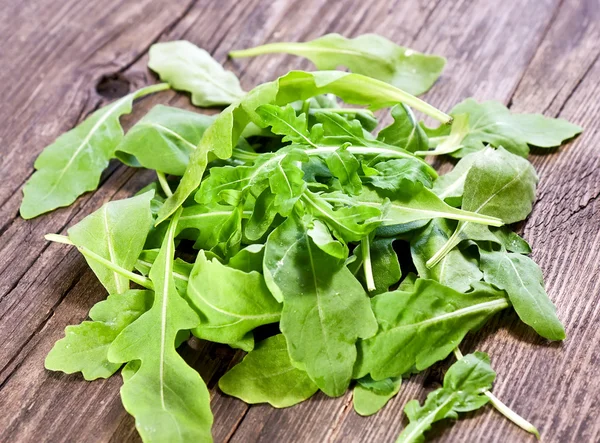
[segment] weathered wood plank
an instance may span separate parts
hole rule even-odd
[[[445,55],[450,61],[445,75],[427,99],[445,109],[468,95],[512,101],[514,110],[557,112],[590,128],[598,115],[597,65],[598,9],[594,2],[565,2],[556,14],[556,0],[539,2],[512,0],[499,9],[496,2],[399,2],[287,2],[256,2],[212,1],[139,4],[134,8],[105,5],[79,9],[66,2],[49,19],[0,32],[22,72],[32,72],[30,79],[20,75],[9,88],[11,105],[0,108],[0,116],[11,123],[0,130],[0,139],[13,142],[0,148],[6,154],[0,169],[8,178],[0,193],[0,320],[1,362],[0,426],[2,439],[58,441],[139,441],[130,418],[121,407],[118,395],[119,377],[87,384],[80,377],[51,374],[42,369],[44,356],[67,324],[80,322],[93,303],[105,296],[77,253],[62,246],[49,246],[40,239],[45,232],[59,232],[108,200],[130,195],[151,179],[152,174],[112,167],[98,193],[82,198],[72,207],[28,223],[14,218],[20,199],[20,188],[38,151],[102,101],[93,86],[102,75],[119,73],[135,87],[154,81],[145,68],[145,51],[152,40],[186,38],[213,52],[221,62],[229,49],[276,40],[306,40],[334,30],[349,35],[376,31],[398,42]],[[585,395],[586,381],[597,380],[592,344],[600,338],[588,325],[598,320],[599,308],[584,295],[598,293],[598,284],[593,280],[598,261],[598,179],[594,180],[599,161],[592,149],[600,136],[589,131],[559,155],[541,156],[533,160],[541,173],[540,200],[524,229],[547,276],[549,290],[572,337],[561,347],[546,347],[511,315],[501,317],[466,343],[464,351],[479,349],[490,352],[500,376],[495,392],[545,430],[556,430],[546,441],[597,440],[599,433],[592,396]],[[199,343],[184,351],[212,388],[216,441],[391,441],[402,425],[402,407],[407,399],[426,396],[421,386],[431,387],[440,376],[438,371],[413,378],[394,401],[378,415],[364,420],[352,412],[349,394],[337,400],[320,396],[287,411],[245,404],[220,394],[214,385],[233,355],[222,348]],[[527,437],[488,409],[449,429],[437,426],[433,433],[442,441],[525,441]],[[294,68],[308,68],[308,63],[292,57],[274,56],[226,63],[241,75],[245,89]],[[140,115],[154,103],[167,100],[178,106],[190,107],[188,98],[168,92],[158,99],[150,99],[137,106]],[[29,17],[31,12],[14,1],[0,12],[4,17]],[[566,405],[572,417],[560,410],[562,397],[568,398]],[[578,186],[582,177],[586,177],[586,186]],[[583,410],[584,420],[574,415]]]

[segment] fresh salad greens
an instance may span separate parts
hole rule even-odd
[[[455,354],[458,360],[447,372],[441,388],[429,394],[422,407],[415,399],[405,406],[409,422],[396,441],[419,442],[433,423],[490,404],[520,427],[537,435],[537,430],[490,393],[495,376],[488,355],[478,352],[463,357],[458,348],[465,336],[500,311],[513,308],[522,321],[548,340],[563,340],[566,333],[544,288],[541,270],[528,255],[532,248],[508,226],[526,218],[532,209],[538,177],[526,157],[529,146],[554,147],[582,130],[569,122],[536,115],[513,114],[500,103],[466,100],[447,114],[411,94],[426,92],[441,74],[444,58],[421,54],[371,34],[350,39],[332,33],[308,43],[274,43],[230,54],[236,58],[282,51],[310,58],[320,70],[346,66],[352,71],[294,71],[244,93],[234,73],[225,70],[205,51],[184,40],[153,45],[148,65],[166,82],[136,91],[99,110],[44,150],[34,165],[37,170],[25,186],[21,214],[27,219],[72,203],[82,193],[95,189],[110,158],[156,171],[158,179],[130,198],[108,203],[67,230],[67,235],[47,234],[46,239],[77,247],[109,295],[90,310],[90,320],[68,328],[46,358],[47,369],[68,373],[81,372],[86,380],[109,377],[121,368],[123,404],[145,442],[211,442],[210,393],[200,375],[181,358],[176,349],[192,336],[246,351],[247,355],[218,381],[221,391],[250,403],[267,403],[279,408],[295,405],[319,391],[334,398],[353,388],[353,406],[359,415],[373,415],[401,390],[402,380]],[[200,106],[229,105],[215,118],[158,104],[124,135],[118,117],[131,111],[134,99],[169,88],[190,92],[193,104]],[[432,154],[461,158],[451,172],[441,176],[423,157]],[[378,121],[372,111],[390,107],[393,122],[374,134]],[[417,119],[416,111],[441,122],[431,130]],[[341,107],[337,99],[369,109]],[[256,327],[266,339],[255,342]]]

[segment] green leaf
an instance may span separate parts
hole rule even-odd
[[[373,295],[386,292],[400,280],[402,274],[398,257],[393,247],[394,238],[377,238],[369,242],[372,273],[374,277],[375,289],[369,293]],[[365,284],[363,274],[363,272],[359,272],[364,265],[362,259],[358,259],[348,266],[349,268],[359,280]],[[353,253],[357,257],[362,257],[362,244],[355,248]]]
[[[486,149],[481,151],[470,154],[460,159],[453,169],[449,172],[438,177],[433,184],[432,190],[444,201],[454,207],[460,207],[462,203],[462,198],[464,190],[464,186],[466,178],[474,163],[484,161],[487,155],[493,151],[490,149]]]
[[[83,247],[127,271],[133,270],[138,257],[143,249],[145,241],[153,221],[150,206],[150,201],[155,193],[151,191],[144,194],[127,199],[109,202],[93,213],[89,215],[68,230],[69,239],[78,247]],[[85,259],[109,294],[120,294],[129,289],[129,279],[104,264],[84,254]]]
[[[81,372],[86,380],[92,380],[100,378],[107,378],[113,374],[120,368],[121,364],[110,362],[107,357],[109,347],[121,331],[149,309],[152,304],[153,292],[144,290],[129,290],[121,294],[110,295],[107,299],[96,304],[91,310],[89,315],[92,321],[85,321],[75,326],[67,326],[64,338],[56,342],[54,346],[45,359],[45,368],[54,371],[60,371],[70,374],[77,372]]]
[[[308,229],[307,233],[310,237],[316,246],[326,253],[341,260],[345,260],[348,256],[349,251],[347,245],[333,238],[329,230],[326,225],[318,220],[312,220]]]
[[[280,327],[288,343],[288,350],[295,366],[306,371],[318,387],[329,396],[341,396],[349,385],[356,356],[356,342],[358,337],[365,338],[376,333],[376,322],[369,305],[369,300],[361,285],[344,265],[343,261],[329,255],[316,246],[307,232],[307,228],[297,216],[293,215],[270,234],[267,240],[264,263],[265,279],[273,293],[283,297],[283,308]]]
[[[123,330],[108,350],[109,361],[123,363],[141,359],[141,364],[135,373],[127,372],[121,392],[122,401],[126,410],[135,417],[138,431],[145,442],[165,442],[212,441],[211,431],[212,417],[209,392],[200,375],[184,361],[174,348],[179,331],[195,328],[200,322],[198,315],[177,292],[172,274],[175,230],[181,211],[180,209],[171,220],[168,231],[158,256],[151,269],[150,277],[156,289],[152,308]]]
[[[371,377],[367,376],[358,380],[353,392],[353,405],[356,412],[362,416],[369,416],[375,414],[385,406],[389,400],[395,396],[399,392],[402,381],[401,377],[388,378],[378,381],[374,381]]]
[[[358,173],[360,166],[359,162],[352,154],[348,152],[346,146],[343,146],[325,157],[326,164],[331,172],[339,181],[342,188],[347,194],[354,195],[359,194],[362,188],[362,183]]]
[[[137,167],[143,167],[165,173],[180,176],[184,173],[191,154],[199,143],[206,128],[212,124],[214,117],[167,106],[157,105],[137,123],[130,129],[116,149],[116,156],[127,165]]]
[[[451,251],[436,265],[431,268],[426,267],[426,261],[446,243],[454,230],[446,219],[434,219],[417,235],[411,239],[411,250],[413,261],[420,277],[433,280],[460,292],[467,292],[473,283],[481,280],[483,275],[479,268],[479,263],[476,257],[471,256],[467,251],[456,248]]]
[[[481,256],[481,267],[484,273],[484,279],[495,286],[506,291],[517,313],[523,322],[529,325],[542,336],[550,340],[563,340],[565,336],[565,329],[556,315],[556,308],[548,296],[544,288],[543,275],[538,265],[528,257],[520,254],[503,252],[491,252],[480,250]]]
[[[374,165],[373,172],[377,171],[377,175],[370,175],[363,178],[364,181],[379,189],[392,192],[395,195],[403,193],[406,194],[411,194],[420,188],[413,186],[418,183],[430,189],[432,185],[431,178],[426,168],[419,162],[412,159],[401,158],[403,159],[393,159],[381,162]]]
[[[175,212],[198,187],[202,180],[210,153],[218,158],[225,159],[230,157],[244,129],[251,121],[259,125],[263,124],[262,119],[255,111],[260,105],[275,104],[280,106],[299,100],[303,100],[326,93],[333,93],[349,103],[369,106],[373,110],[402,103],[444,122],[450,121],[450,117],[419,99],[401,90],[382,82],[358,74],[330,71],[310,73],[299,71],[293,71],[274,81],[263,84],[252,90],[238,102],[230,106],[220,113],[213,123],[206,131],[198,147],[192,155],[185,173],[174,195],[169,198],[161,209],[157,223],[162,222]]]
[[[489,356],[481,352],[476,352],[465,356],[451,366],[444,378],[443,387],[431,392],[421,407],[416,399],[411,401],[405,406],[405,412],[409,419],[410,423],[399,436],[395,443],[408,443],[424,441],[424,432],[428,430],[434,422],[447,418],[458,419],[457,413],[476,410],[488,403],[489,399],[484,393],[492,388],[496,375],[491,367]]]
[[[21,216],[27,220],[60,207],[69,206],[83,193],[94,190],[98,187],[101,174],[108,165],[109,160],[114,157],[115,149],[123,138],[123,130],[119,121],[120,116],[130,113],[134,99],[169,88],[164,83],[143,88],[99,109],[76,127],[62,135],[53,143],[45,148],[34,163],[36,171],[23,188],[24,197],[20,209]]]
[[[348,242],[361,240],[376,228],[381,222],[381,212],[377,207],[359,204],[351,200],[353,204],[350,206],[344,206],[336,209],[329,204],[324,198],[317,194],[307,191],[302,195],[302,200],[306,205],[307,211],[315,217],[326,223],[336,236]]]
[[[284,136],[282,141],[295,143],[312,145],[307,127],[306,114],[296,115],[296,110],[289,104],[283,107],[268,104],[260,106],[256,109],[256,113],[263,119],[263,126],[270,126],[273,133]]]
[[[501,148],[486,151],[486,155],[475,160],[465,179],[462,208],[471,212],[501,218],[507,225],[525,219],[531,211],[538,179],[535,170],[528,161]],[[461,220],[450,239],[426,262],[428,267],[433,267],[451,250],[462,241],[468,239],[483,235],[480,231],[488,229]]]
[[[411,49],[399,46],[384,37],[374,34],[365,34],[353,39],[348,39],[338,34],[328,34],[309,42],[301,43],[284,42],[280,43],[273,43],[245,50],[231,51],[230,57],[247,57],[273,53],[288,53],[307,58],[313,62],[319,70],[334,70],[341,66],[349,67],[350,71],[378,79],[417,95],[424,93],[429,89],[441,74],[445,64],[446,60],[438,56],[422,54]]]
[[[422,127],[420,126],[411,109],[404,105],[397,105],[392,108],[391,112],[394,122],[379,132],[377,139],[389,145],[397,146],[411,152],[428,150],[428,139]]]
[[[473,99],[467,99],[454,107],[451,112],[455,119],[450,137],[442,139],[442,143],[433,151],[426,154],[442,154],[447,153],[455,157],[462,157],[470,153],[483,150],[486,143],[498,147],[502,146],[507,150],[517,155],[525,157],[529,154],[529,145],[545,148],[558,147],[562,142],[575,136],[581,132],[582,128],[565,120],[546,117],[540,114],[512,114],[502,103],[495,101],[489,101],[478,103]],[[466,118],[461,120],[457,118],[460,114],[464,114]],[[455,124],[461,127],[455,129]]]
[[[499,226],[503,224],[500,219],[454,208],[446,204],[429,189],[422,186],[415,186],[413,195],[396,194],[394,199],[390,201],[380,196],[377,192],[364,188],[362,193],[354,199],[362,205],[377,208],[381,208],[384,213],[382,225],[389,226],[403,224],[421,220],[429,220],[435,218],[444,218],[454,220],[470,221],[478,224]],[[335,201],[333,198],[327,201]]]
[[[246,247],[233,256],[228,263],[229,267],[245,272],[250,272],[254,271],[258,272],[262,272],[265,245],[261,244],[254,244]]]
[[[226,70],[204,50],[189,42],[181,40],[168,42],[156,43],[150,47],[148,67],[157,73],[163,81],[168,82],[173,89],[191,92],[192,103],[197,106],[206,107],[231,104],[244,97],[245,93],[241,88],[237,77],[231,72]]]
[[[277,408],[285,408],[301,402],[311,397],[319,389],[305,372],[296,368],[290,360],[284,335],[279,334],[258,343],[255,349],[245,356],[241,363],[235,366],[219,380],[219,388],[226,394],[237,397],[250,404],[267,403]]]
[[[265,284],[263,276],[256,272],[247,273],[224,265],[215,260],[208,260],[203,251],[200,251],[191,274],[187,290],[188,299],[200,313],[201,324],[193,330],[193,334],[197,337],[215,342],[228,344],[239,342],[256,327],[263,325],[278,322],[280,317],[281,306],[273,297]]]
[[[251,215],[245,227],[245,231],[244,232],[247,239],[251,241],[257,241],[263,237],[272,225],[278,212],[275,203],[276,195],[272,193],[270,189],[266,188],[255,200]]]
[[[511,305],[505,293],[483,283],[473,284],[474,291],[467,293],[461,293],[430,280],[418,279],[412,292],[395,291],[377,295],[370,300],[379,325],[379,330],[376,336],[360,342],[360,356],[354,375],[360,377],[370,373],[375,380],[403,375],[415,368],[420,371],[445,358],[462,340],[466,333],[481,326],[491,315]]]

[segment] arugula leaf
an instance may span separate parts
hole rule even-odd
[[[466,155],[465,157],[461,158],[451,171],[438,177],[433,184],[432,189],[442,200],[454,207],[460,207],[462,203],[462,198],[464,190],[464,186],[466,178],[474,163],[478,161],[483,161],[488,154],[492,152],[492,148],[488,148],[481,151]]]
[[[229,260],[228,265],[230,267],[248,273],[253,271],[262,272],[262,266],[264,255],[264,251],[265,247],[264,244],[252,244],[241,250]]]
[[[403,158],[401,159],[394,159],[381,162],[374,165],[372,175],[365,176],[363,180],[375,187],[387,191],[391,191],[396,195],[402,193],[409,194],[414,191],[413,185],[419,183],[425,187],[431,188],[432,184],[431,178],[427,170],[420,162],[410,159]]]
[[[373,380],[371,377],[367,376],[358,380],[353,392],[353,405],[356,412],[362,416],[369,416],[375,414],[386,405],[388,401],[396,395],[400,389],[402,381],[401,377],[388,378],[378,381]]]
[[[478,224],[500,226],[504,223],[498,218],[453,208],[445,203],[430,190],[422,186],[415,186],[413,195],[396,194],[394,199],[389,201],[381,196],[375,191],[364,188],[362,193],[354,199],[362,205],[376,208],[385,207],[382,225],[387,226],[408,223],[421,220],[429,220],[435,218],[445,218],[453,220],[468,221]],[[340,201],[334,197],[326,199],[332,202]]]
[[[109,347],[121,331],[149,309],[152,304],[153,296],[152,291],[142,290],[129,290],[121,294],[110,295],[107,299],[96,304],[90,311],[89,316],[92,321],[85,321],[75,326],[67,326],[64,338],[56,342],[54,346],[45,359],[45,368],[54,371],[60,371],[70,374],[77,372],[81,372],[86,380],[92,380],[100,378],[107,378],[113,374],[120,368],[121,364],[110,362],[107,357]]]
[[[288,53],[307,58],[313,62],[319,70],[333,70],[341,66],[346,66],[353,72],[369,76],[386,82],[416,95],[426,92],[440,76],[445,64],[446,60],[438,56],[422,54],[411,49],[399,46],[384,37],[373,34],[365,34],[353,39],[348,39],[338,34],[328,34],[309,42],[301,43],[284,42],[268,44],[245,50],[230,51],[229,56],[234,58],[255,56],[272,53]]]
[[[192,329],[198,325],[201,319],[177,292],[172,274],[175,231],[181,209],[171,219],[168,231],[157,258],[150,271],[150,277],[156,289],[152,308],[123,330],[109,348],[108,357],[111,362],[122,363],[140,360],[141,364],[137,370],[125,372],[121,396],[125,409],[135,417],[138,431],[145,442],[163,442],[212,441],[211,431],[212,417],[209,392],[200,376],[193,368],[189,367],[175,349],[175,342],[179,331]]]
[[[462,209],[479,214],[484,214],[500,218],[507,224],[513,223],[524,219],[531,211],[533,202],[535,198],[535,190],[538,179],[535,170],[528,161],[501,148],[488,151],[486,156],[475,160],[465,179]],[[437,264],[445,255],[462,241],[479,235],[485,228],[461,221],[448,241],[427,261],[426,265],[431,268]]]
[[[454,107],[450,113],[455,119],[449,136],[445,133],[448,128],[442,127],[442,132],[434,130],[429,132],[438,136],[440,143],[435,150],[422,153],[427,155],[448,154],[454,157],[462,157],[470,153],[482,150],[486,143],[496,147],[503,147],[514,154],[525,157],[529,154],[529,145],[544,148],[558,147],[562,142],[575,136],[581,132],[582,128],[565,120],[546,117],[540,114],[512,114],[502,103],[495,101],[489,101],[478,103],[473,99],[467,99]],[[458,118],[459,114],[465,117]]]
[[[375,289],[369,292],[373,295],[386,292],[401,279],[402,274],[398,257],[393,247],[394,237],[390,238],[376,238],[368,243],[369,249],[370,265],[374,279],[374,285]],[[362,277],[363,273],[357,272],[366,265],[361,257],[363,244],[355,247],[354,254],[357,258],[353,263],[349,264],[349,268],[358,279],[366,285]]]
[[[62,135],[53,143],[45,148],[34,163],[35,172],[23,188],[24,197],[20,209],[21,216],[25,219],[30,219],[60,207],[69,206],[83,193],[94,190],[98,187],[101,174],[108,165],[109,160],[114,157],[115,149],[123,138],[123,130],[119,121],[120,116],[131,112],[133,101],[146,95],[169,88],[165,83],[146,87],[125,96],[93,113],[78,126]]]
[[[397,146],[411,152],[423,151],[428,149],[428,139],[425,132],[418,122],[410,108],[402,104],[393,107],[391,112],[394,122],[381,130],[377,136],[378,140],[387,144]]]
[[[346,244],[336,240],[332,236],[327,226],[319,220],[311,220],[310,226],[307,230],[307,233],[318,248],[330,255],[341,260],[345,260],[348,256],[349,251]]]
[[[245,93],[241,88],[237,77],[231,72],[226,70],[206,51],[187,41],[181,40],[154,44],[150,47],[148,67],[157,73],[162,80],[170,84],[173,89],[191,92],[191,100],[194,105],[202,107],[208,107],[218,105],[229,105],[244,97]]]
[[[473,283],[481,280],[483,275],[479,268],[479,261],[467,251],[456,248],[452,250],[436,265],[431,268],[426,267],[426,261],[446,243],[452,234],[453,230],[449,222],[443,219],[434,219],[417,235],[411,239],[411,254],[416,268],[420,277],[434,280],[460,292],[467,292]]]
[[[473,283],[474,292],[462,293],[430,280],[418,279],[411,292],[397,291],[380,294],[371,299],[371,304],[379,325],[379,331],[374,337],[361,341],[359,347],[360,351],[354,375],[360,377],[369,374],[376,380],[403,375],[415,368],[420,371],[445,358],[462,340],[468,331],[478,328],[493,314],[510,306],[510,302],[504,292],[496,290],[489,285],[482,283]]]
[[[491,388],[496,376],[495,370],[491,369],[489,356],[481,352],[476,352],[465,356],[452,365],[444,377],[443,386],[435,391],[431,392],[422,407],[417,400],[410,401],[405,407],[405,412],[410,421],[408,425],[399,436],[395,443],[408,443],[424,441],[423,433],[429,429],[433,423],[447,418],[458,419],[458,412],[466,412],[476,410],[488,403],[490,399],[484,393]]]
[[[282,141],[303,144],[313,145],[310,136],[307,125],[306,114],[297,115],[291,104],[283,107],[268,104],[260,106],[256,109],[256,113],[263,119],[263,126],[270,126],[273,133],[284,136]]]
[[[481,267],[484,273],[484,279],[495,286],[506,291],[517,313],[522,321],[530,326],[542,336],[550,340],[565,340],[565,329],[556,315],[556,308],[545,292],[542,273],[538,265],[532,259],[520,254],[494,251],[490,252],[480,249],[481,259]]]
[[[127,271],[131,271],[134,267],[138,257],[143,249],[145,241],[153,221],[150,206],[150,201],[155,193],[151,191],[144,194],[127,199],[107,203],[98,210],[86,217],[68,230],[69,239],[79,248],[84,248],[92,252]],[[120,294],[129,289],[129,279],[84,252],[85,259],[109,294]]]
[[[329,396],[341,396],[349,385],[356,356],[356,341],[359,337],[366,338],[376,333],[376,322],[369,305],[369,300],[361,285],[344,265],[344,262],[324,252],[314,244],[307,232],[307,227],[294,213],[269,235],[266,245],[264,264],[264,273],[267,284],[273,294],[283,300],[280,327],[288,343],[288,350],[295,367],[305,370],[318,387]]]
[[[246,355],[241,363],[235,366],[219,380],[219,388],[226,394],[237,397],[250,404],[263,403],[268,403],[277,408],[285,408],[301,402],[311,397],[319,389],[305,372],[295,367],[290,360],[284,334],[279,334],[258,343],[255,349]]]
[[[208,154],[212,153],[217,157],[223,159],[229,158],[243,130],[251,120],[260,126],[262,119],[255,113],[258,107],[265,104],[273,104],[282,105],[326,93],[332,93],[353,104],[368,105],[373,110],[400,103],[404,103],[445,123],[451,121],[450,117],[419,99],[401,90],[374,79],[357,74],[329,71],[310,73],[299,71],[293,71],[272,82],[263,84],[254,89],[241,99],[224,110],[206,131],[198,147],[191,156],[187,169],[175,193],[165,202],[158,217],[157,224],[168,218],[199,186],[208,162]]]
[[[266,285],[262,275],[256,272],[247,273],[221,264],[216,260],[208,260],[203,251],[200,251],[189,279],[187,290],[187,298],[199,313],[201,322],[193,331],[194,336],[215,342],[228,344],[242,341],[255,327],[279,321],[281,309],[281,305],[273,298]],[[251,349],[241,348],[247,351]]]
[[[200,141],[204,132],[214,119],[212,116],[208,116],[176,108],[161,105],[157,105],[137,123],[130,129],[116,149],[116,156],[124,163],[130,166],[148,168],[168,174],[180,176],[184,173],[190,156]]]
[[[357,241],[362,239],[376,228],[380,223],[381,212],[378,208],[367,205],[359,204],[354,204],[350,206],[344,206],[336,209],[329,204],[326,199],[319,195],[306,190],[302,196],[302,200],[306,205],[307,211],[327,224],[337,237],[349,241]]]
[[[350,195],[355,195],[359,194],[362,188],[362,183],[358,173],[360,168],[360,164],[356,158],[352,154],[347,151],[347,146],[343,146],[325,157],[326,164],[333,175],[338,179],[343,190]]]

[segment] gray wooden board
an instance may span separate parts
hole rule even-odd
[[[3,184],[0,195],[0,441],[42,441],[138,441],[133,419],[122,409],[119,397],[120,377],[88,383],[79,376],[46,372],[43,359],[66,326],[84,320],[90,307],[106,294],[75,250],[44,241],[43,233],[62,232],[108,200],[127,197],[154,178],[151,172],[126,168],[115,163],[104,173],[99,191],[82,196],[74,205],[27,222],[18,217],[22,185],[33,172],[32,164],[42,148],[97,108],[135,88],[156,81],[146,68],[147,50],[153,42],[186,38],[204,48],[240,76],[245,89],[294,69],[310,69],[310,63],[284,54],[226,62],[227,51],[273,41],[303,41],[332,31],[351,36],[374,31],[406,46],[447,56],[448,64],[443,77],[424,98],[444,110],[468,96],[505,101],[514,111],[539,112],[568,119],[587,128],[583,135],[559,150],[545,155],[534,151],[531,158],[541,178],[534,212],[520,228],[534,249],[533,257],[544,270],[548,290],[569,335],[563,344],[546,344],[509,312],[494,318],[484,329],[468,337],[462,351],[489,351],[499,376],[493,390],[504,402],[539,426],[545,442],[600,441],[600,373],[596,345],[600,340],[599,268],[600,258],[600,165],[598,120],[600,116],[600,5],[597,0],[419,1],[207,1],[32,0],[28,2],[0,1],[0,57],[4,63],[0,75],[3,92],[0,132]],[[318,442],[325,441],[392,442],[406,422],[401,409],[410,398],[422,399],[439,384],[447,361],[406,382],[398,396],[377,415],[365,419],[352,412],[351,393],[334,400],[320,394],[300,405],[280,411],[264,405],[250,406],[221,394],[215,386],[218,377],[241,357],[228,348],[195,341],[183,350],[185,358],[198,369],[211,386],[215,441]],[[505,442],[534,441],[488,406],[458,422],[437,424],[429,435],[434,441]],[[159,102],[191,109],[188,97],[166,92],[137,102],[133,115],[124,119],[126,127]]]

